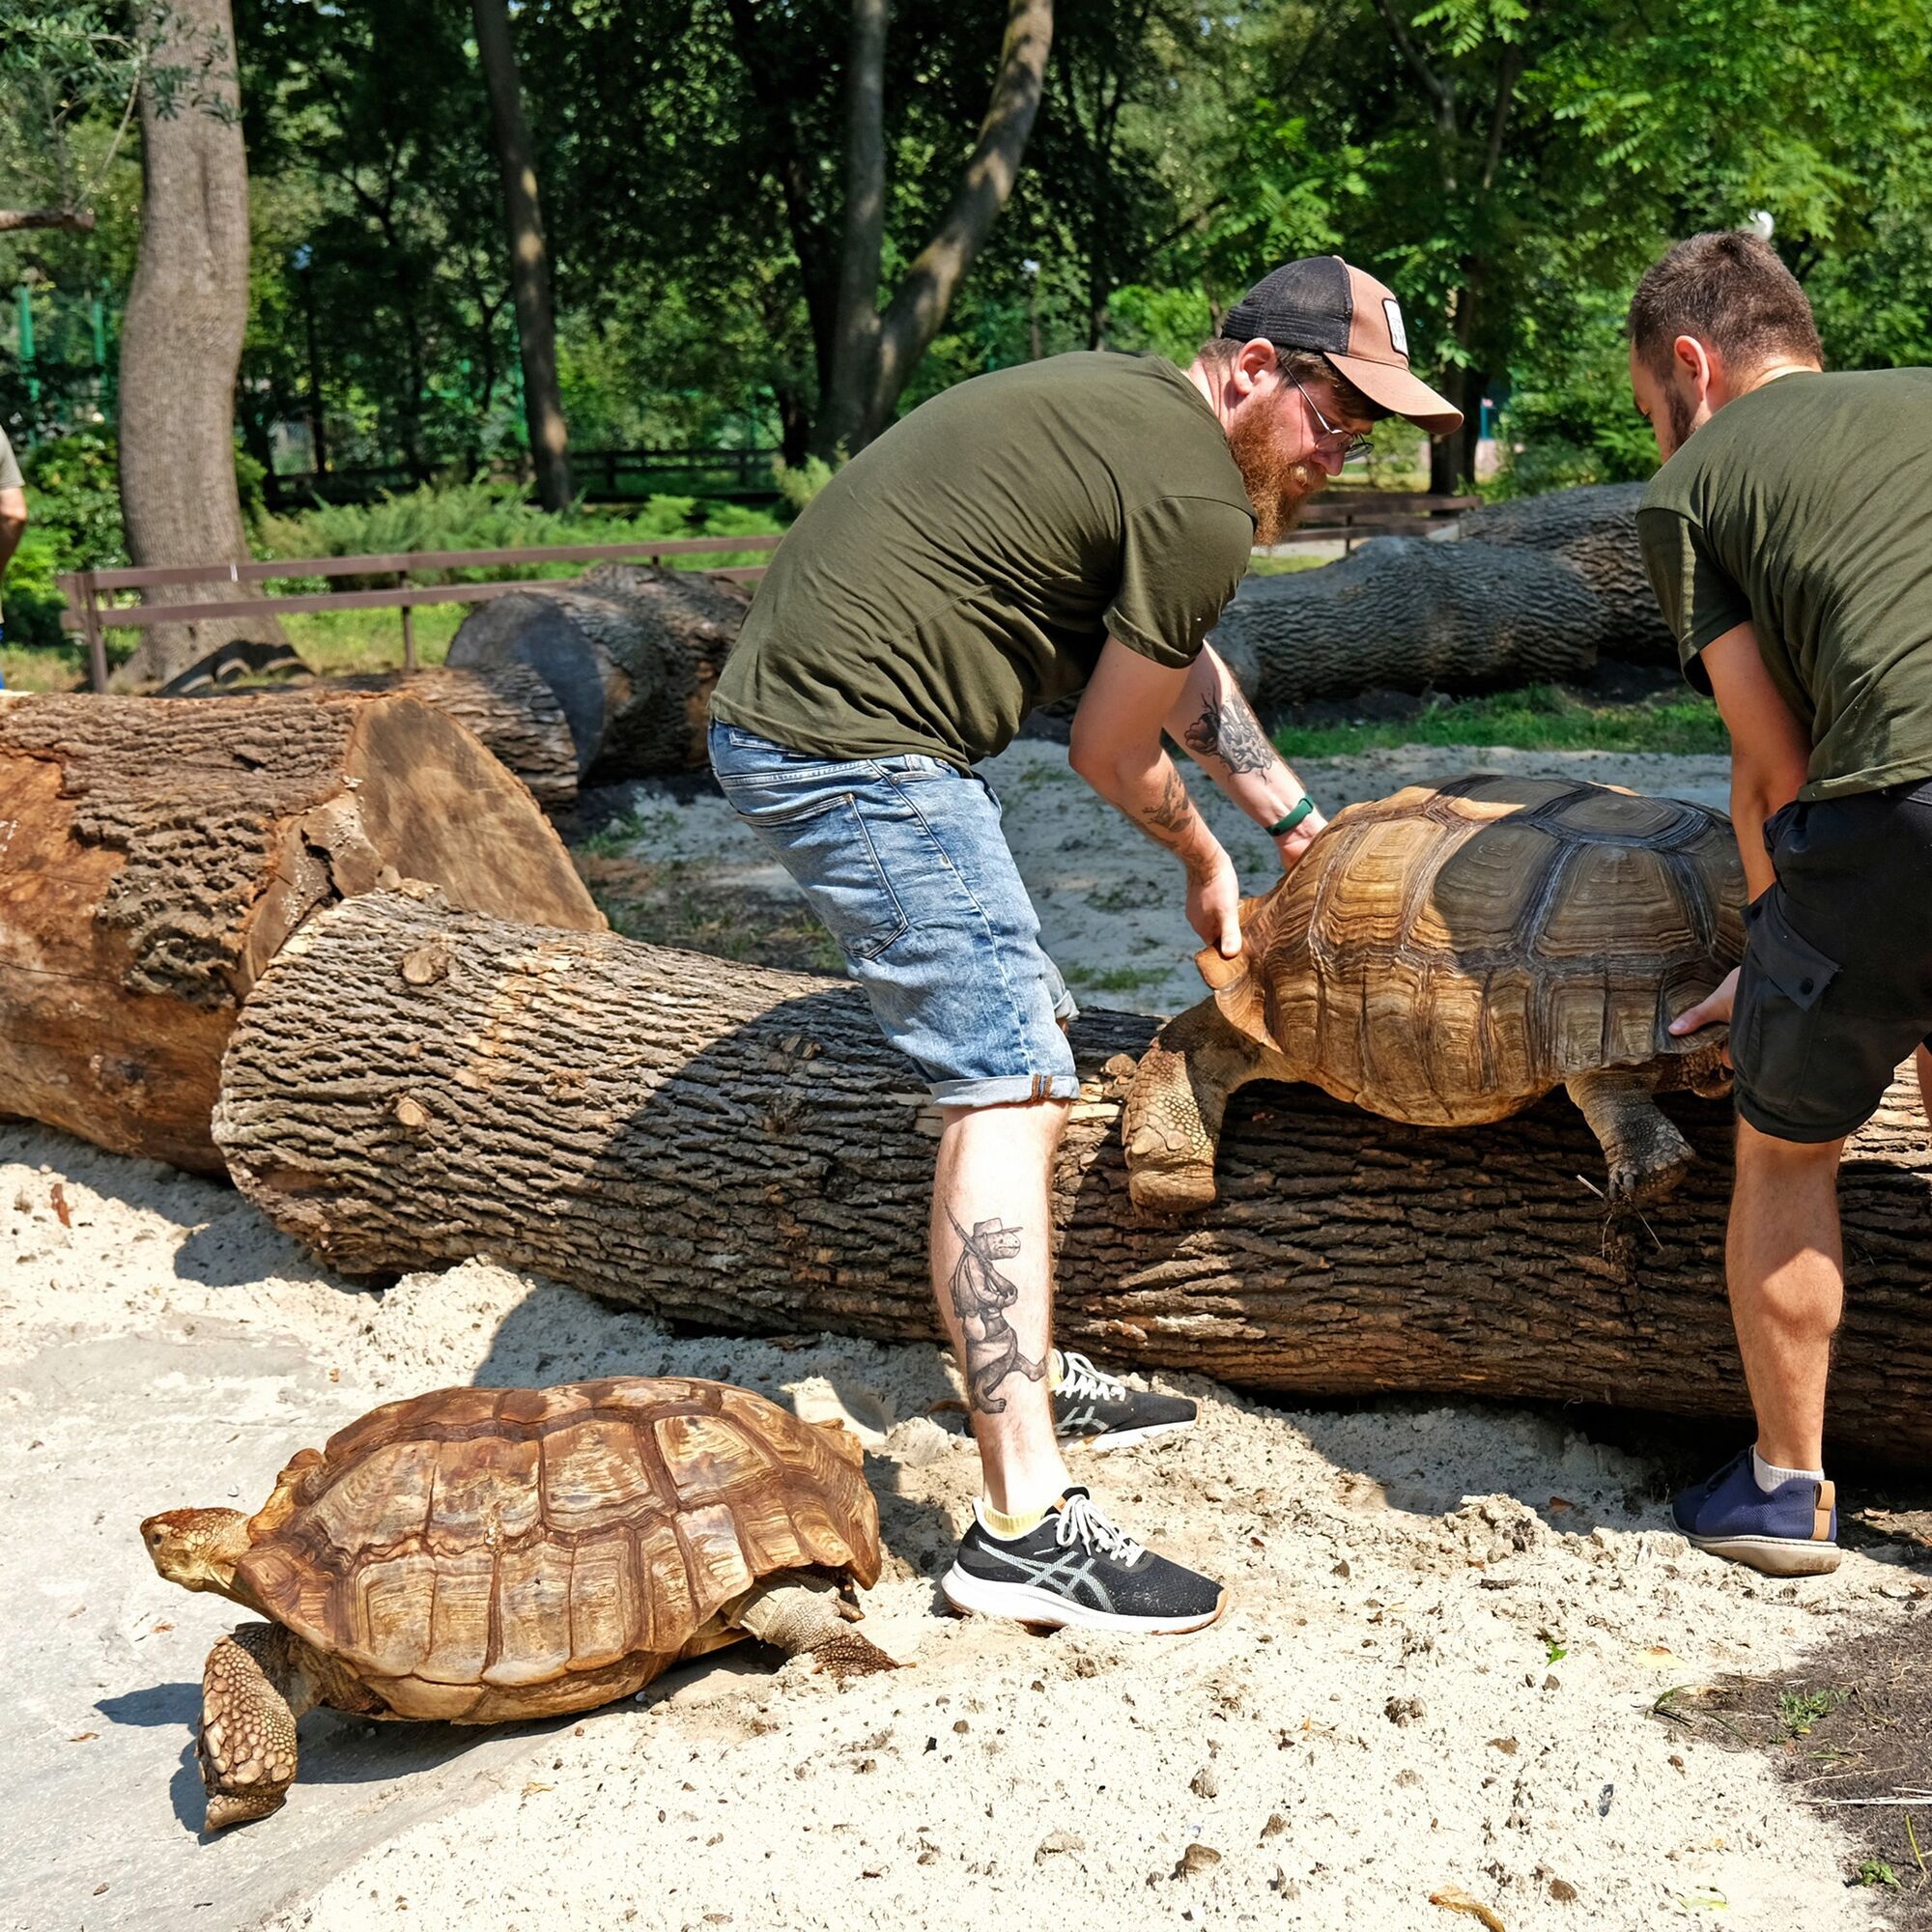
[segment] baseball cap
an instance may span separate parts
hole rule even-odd
[[[1390,289],[1335,255],[1293,260],[1263,278],[1226,313],[1219,334],[1239,342],[1264,338],[1278,348],[1320,353],[1372,402],[1409,420],[1435,438],[1461,428],[1463,414],[1409,372],[1406,336],[1399,302]]]

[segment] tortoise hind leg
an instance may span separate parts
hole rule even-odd
[[[301,1661],[301,1641],[277,1625],[244,1624],[215,1642],[205,1664],[203,1712],[197,1750],[207,1798],[205,1828],[209,1833],[270,1815],[281,1806],[298,1772],[297,1719],[319,1701]]]
[[[1211,1206],[1216,1197],[1215,1161],[1226,1105],[1235,1091],[1263,1072],[1264,1054],[1255,1041],[1231,1023],[1215,998],[1208,998],[1165,1025],[1141,1059],[1123,1108],[1122,1126],[1131,1198],[1137,1207],[1159,1213],[1179,1213]]]
[[[1609,1171],[1609,1196],[1613,1201],[1642,1203],[1662,1199],[1678,1187],[1696,1158],[1686,1141],[1655,1103],[1656,1069],[1648,1067],[1621,1067],[1596,1070],[1572,1077],[1566,1089],[1603,1146]]]

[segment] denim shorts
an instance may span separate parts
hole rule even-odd
[[[985,780],[917,753],[840,760],[798,752],[716,721],[708,732],[711,763],[727,802],[794,877],[814,912],[835,937],[891,1043],[918,1065],[937,1102],[968,1108],[1078,1095],[1079,1085],[1064,1026],[1078,1010],[1060,974],[1039,945],[1038,921],[1001,831],[999,802]]]

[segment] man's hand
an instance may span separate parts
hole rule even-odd
[[[1739,969],[1734,968],[1705,999],[1670,1022],[1668,1031],[1672,1037],[1682,1037],[1713,1024],[1728,1024],[1731,1018],[1739,978]],[[1728,1064],[1730,1056],[1726,1045],[1725,1058]]]
[[[1240,893],[1236,869],[1224,851],[1219,851],[1215,863],[1204,869],[1189,868],[1186,906],[1188,921],[1199,937],[1224,958],[1234,958],[1241,951],[1242,939],[1238,919]]]

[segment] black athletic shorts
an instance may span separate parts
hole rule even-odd
[[[1922,1040],[1932,1045],[1932,781],[1915,781],[1899,787],[1784,806],[1763,827],[1776,880],[1747,911],[1747,940],[1730,1034],[1739,1112],[1754,1128],[1780,1140],[1817,1144],[1849,1135],[1874,1113],[1897,1066]]]

